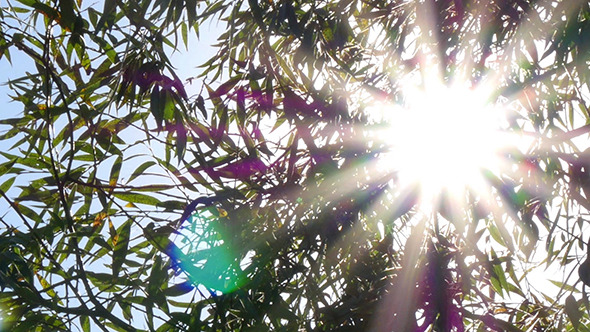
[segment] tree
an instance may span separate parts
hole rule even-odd
[[[0,242],[0,301],[4,329],[27,330],[338,330],[421,331],[506,330],[588,330],[590,305],[577,271],[587,280],[586,242],[583,237],[589,208],[587,143],[590,115],[587,110],[590,6],[583,1],[471,0],[377,1],[190,0],[125,2],[106,0],[102,10],[80,0],[16,0],[2,4],[0,28],[0,60],[30,59],[32,68],[22,77],[11,77],[6,85],[19,115],[3,116],[0,192],[4,202]],[[460,77],[473,86],[492,81],[489,104],[504,106],[508,113],[507,133],[532,137],[526,149],[504,149],[502,172],[483,171],[488,186],[454,196],[443,190],[428,214],[421,184],[402,185],[395,172],[378,170],[374,163],[392,153],[390,143],[374,136],[386,124],[369,116],[368,110],[374,102],[404,105],[404,83],[410,75],[427,76],[433,73],[447,86]],[[190,95],[169,57],[210,21],[226,22],[225,32],[218,37],[218,54],[203,64],[201,76],[190,79],[204,86],[200,94]],[[564,275],[555,277],[556,292],[535,288],[532,272],[546,266]],[[432,160],[433,170],[454,160]]]

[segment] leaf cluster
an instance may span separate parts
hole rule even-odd
[[[582,148],[590,117],[585,103],[589,81],[587,32],[590,9],[586,2],[504,0],[346,1],[105,0],[102,11],[82,1],[9,0],[0,9],[0,61],[30,60],[30,67],[22,77],[11,77],[6,86],[19,112],[1,117],[0,192],[6,212],[0,219],[0,311],[3,330],[119,330],[123,331],[278,330],[400,330],[435,331],[492,330],[587,330],[589,304],[584,292],[581,298],[575,273],[553,282],[559,289],[556,297],[534,287],[530,270],[546,265],[573,272],[583,259],[590,196],[588,152]],[[494,74],[500,77],[492,98],[509,109],[510,132],[535,138],[526,151],[505,151],[509,167],[501,174],[485,173],[490,193],[467,193],[464,206],[443,197],[432,218],[425,218],[418,209],[419,189],[402,187],[394,174],[380,174],[372,163],[388,152],[388,143],[366,138],[379,126],[365,111],[374,102],[403,103],[403,79],[422,70],[427,56],[438,58],[436,69],[446,82],[460,76],[475,84]],[[187,47],[190,37],[211,21],[226,24],[215,46],[218,53],[201,66],[202,74],[190,80],[200,82],[204,89],[193,96],[168,55]]]

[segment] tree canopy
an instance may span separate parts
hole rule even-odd
[[[0,116],[0,321],[2,330],[237,331],[466,331],[588,331],[590,308],[584,285],[590,285],[587,233],[590,204],[590,154],[587,141],[590,130],[590,6],[586,1],[530,0],[315,1],[299,0],[143,0],[139,1],[7,0],[0,5],[0,60],[3,67],[29,60],[24,75],[10,75],[1,90],[11,98]],[[451,189],[448,182],[427,194],[428,183],[448,176],[476,154],[481,145],[469,146],[469,151],[422,156],[403,154],[394,147],[425,136],[424,148],[447,136],[442,120],[467,97],[460,94],[450,101],[428,100],[430,114],[407,123],[385,116],[412,103],[408,85],[418,90],[418,101],[434,82],[448,88],[458,84],[480,93],[480,101],[504,119],[499,129],[511,139],[495,151],[501,166],[477,165],[482,184]],[[199,36],[219,31],[214,55],[194,71],[170,60],[173,52],[199,52]],[[418,172],[408,180],[398,166],[407,159]],[[392,128],[413,128],[409,133],[397,136],[386,134]],[[469,136],[445,144],[461,144]],[[422,127],[430,128],[427,133],[415,134]]]

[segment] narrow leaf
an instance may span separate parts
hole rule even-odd
[[[157,198],[143,194],[138,193],[124,192],[117,192],[113,193],[113,195],[118,198],[127,202],[135,203],[140,204],[145,204],[155,206],[161,203]]]
[[[113,277],[118,277],[121,268],[126,258],[128,252],[128,248],[132,223],[130,219],[124,223],[124,224],[120,226],[117,232],[118,239],[113,252],[113,260],[112,265]]]

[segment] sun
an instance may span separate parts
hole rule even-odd
[[[502,109],[495,107],[489,102],[490,94],[486,89],[470,87],[465,84],[454,84],[432,83],[425,86],[408,86],[403,89],[403,105],[381,105],[377,109],[387,126],[376,134],[377,138],[387,144],[388,150],[380,160],[380,168],[390,172],[395,172],[400,183],[405,186],[416,185],[420,187],[422,200],[435,200],[444,192],[459,196],[467,189],[481,191],[488,186],[483,174],[488,171],[498,174],[503,162],[502,153],[510,142],[505,126]]]

